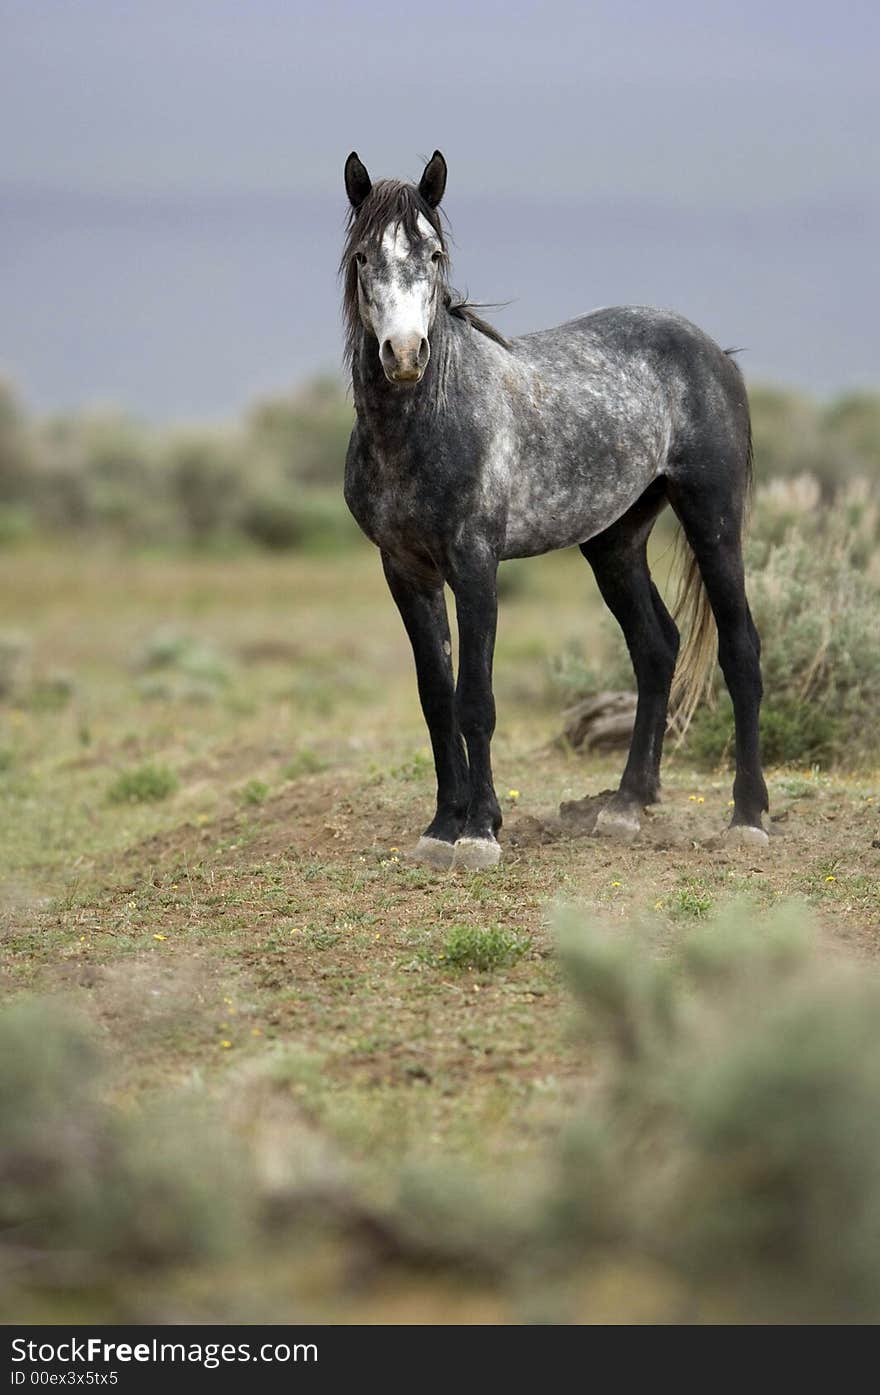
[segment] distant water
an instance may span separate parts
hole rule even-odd
[[[338,370],[340,339],[336,270],[344,212],[340,200],[309,197],[116,198],[0,189],[0,369],[19,383],[30,404],[43,410],[113,401],[153,419],[231,416],[258,393],[279,390],[320,369]],[[558,204],[452,196],[455,283],[476,299],[514,302],[489,316],[510,335],[553,324],[602,304],[641,303],[671,306],[697,322],[725,346],[744,347],[740,362],[749,377],[795,384],[823,395],[856,385],[880,387],[880,307],[876,262],[880,223],[876,207],[819,207],[732,214],[603,202]]]

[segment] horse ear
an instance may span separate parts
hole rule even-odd
[[[447,175],[447,166],[444,156],[439,150],[435,150],[433,155],[426,166],[418,187],[418,191],[431,208],[436,208],[442,200],[446,185]]]
[[[352,151],[346,161],[344,175],[346,192],[352,207],[357,211],[372,189],[372,183],[366,168],[359,158],[356,152]]]

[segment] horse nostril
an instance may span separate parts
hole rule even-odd
[[[380,354],[380,358],[384,366],[390,369],[396,364],[396,356],[390,340],[386,338],[381,345]]]
[[[427,363],[430,353],[430,347],[427,338],[423,337],[420,342],[418,356],[419,367],[424,368]]]

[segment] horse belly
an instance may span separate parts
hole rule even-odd
[[[599,534],[620,518],[642,495],[657,475],[657,464],[652,460],[636,466],[630,461],[625,470],[592,473],[586,478],[579,472],[568,477],[535,479],[528,486],[521,478],[510,492],[503,560],[536,555],[580,544]]]

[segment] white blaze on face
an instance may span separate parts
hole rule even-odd
[[[382,237],[382,272],[373,278],[370,314],[373,331],[381,347],[387,340],[395,352],[404,355],[417,351],[423,340],[427,340],[431,326],[436,274],[430,255],[414,263],[409,242],[401,224],[390,224]],[[433,229],[421,214],[417,225],[431,251],[439,248],[440,244]]]

